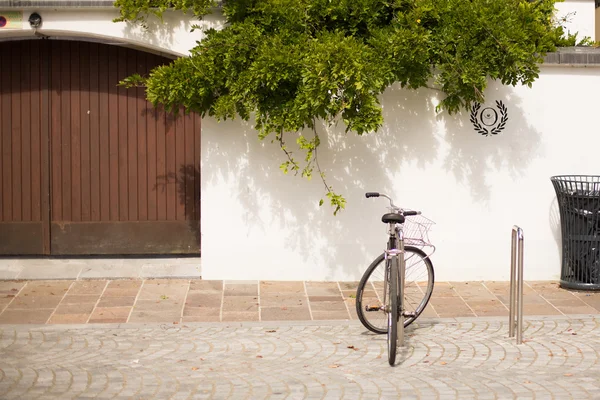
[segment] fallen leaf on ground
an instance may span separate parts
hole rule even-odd
[[[265,332],[270,333],[274,333],[277,331],[275,330],[268,330]]]
[[[354,347],[356,346],[350,345],[346,347],[349,349],[352,349],[357,350],[359,349]]]
[[[341,366],[338,364],[333,364],[328,366],[330,367],[328,368],[338,368]]]
[[[200,369],[197,367],[193,367],[190,369],[195,370],[193,371]]]
[[[572,335],[577,335],[577,333],[575,332],[573,332]]]
[[[173,324],[179,324],[179,322],[174,321]]]
[[[571,373],[565,373],[564,376],[569,377],[574,375]]]
[[[256,358],[263,358],[263,356],[261,355],[257,355]]]
[[[281,310],[287,310],[287,307],[283,306],[282,308],[281,306]]]
[[[527,380],[523,382],[526,384],[530,384],[532,382]]]
[[[440,362],[441,365],[447,365],[447,362],[441,361],[443,362]]]

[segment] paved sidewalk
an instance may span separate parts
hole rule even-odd
[[[405,399],[597,399],[600,395],[600,318],[569,318],[564,316],[529,319],[526,324],[525,343],[519,346],[507,336],[508,327],[504,318],[480,318],[436,320],[422,319],[409,329],[407,345],[400,353],[396,367],[388,367],[385,335],[371,335],[356,322],[322,322],[192,323],[175,326],[171,324],[73,325],[0,325],[0,399],[67,399],[71,398],[164,399],[283,399]]]
[[[106,257],[84,257],[80,258],[72,257],[65,258],[45,257],[34,258],[22,257],[0,257],[0,280],[40,280],[69,279],[73,280],[84,279],[125,279],[172,278],[195,279],[201,278],[201,257],[177,257],[169,256],[167,257],[124,258]]]
[[[265,321],[356,320],[355,299],[356,282],[329,282],[239,281],[210,281],[195,279],[122,279],[102,280],[0,281],[0,324],[71,324],[100,323],[140,323],[159,322],[175,324],[198,322]],[[436,282],[432,299],[421,317],[508,317],[509,282]],[[579,292],[563,290],[554,282],[526,282],[524,286],[524,315],[529,316],[600,315],[600,293]]]

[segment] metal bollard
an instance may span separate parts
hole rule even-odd
[[[516,326],[516,340],[517,344],[522,344],[523,320],[523,259],[524,237],[522,229],[515,225],[512,230],[511,265],[510,296],[509,323],[509,337],[515,337],[515,324]]]

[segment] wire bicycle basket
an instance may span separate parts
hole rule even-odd
[[[429,238],[429,232],[431,227],[436,223],[422,215],[417,215],[406,217],[403,229],[404,235],[404,241],[406,245],[422,248],[423,247],[435,247],[431,242]]]

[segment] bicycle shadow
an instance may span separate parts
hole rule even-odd
[[[393,367],[398,367],[402,366],[407,362],[415,362],[414,356],[419,350],[420,345],[422,345],[422,342],[415,340],[419,335],[418,331],[420,327],[413,324],[405,329],[404,345],[397,348],[396,353],[396,359]],[[380,355],[376,358],[380,358],[384,362],[388,356],[387,345],[387,334],[377,334],[367,330],[366,330],[358,334],[361,336],[370,340],[375,344],[380,346]],[[423,353],[423,357],[419,361],[429,362],[425,359],[428,354],[427,351]],[[426,324],[432,327],[440,322],[435,322]]]

